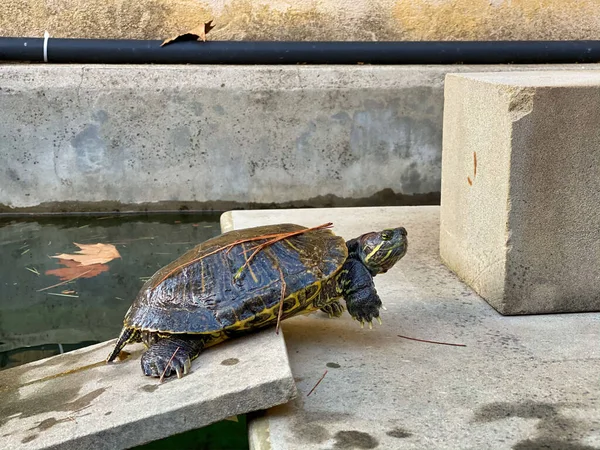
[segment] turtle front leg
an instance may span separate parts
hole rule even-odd
[[[381,324],[381,320],[379,317],[379,311],[382,305],[382,303],[374,287],[369,288],[365,288],[349,293],[345,297],[348,311],[352,317],[360,322],[362,326],[366,321],[371,327],[372,320],[377,319]]]
[[[344,297],[349,314],[361,323],[361,327],[366,322],[370,324],[374,318],[379,320],[379,311],[382,306],[382,303],[376,291],[373,281],[373,277],[366,267],[359,261],[355,259],[349,259],[344,265],[341,276],[338,282],[339,287]]]
[[[199,355],[205,346],[204,340],[200,338],[182,338],[172,336],[163,338],[150,345],[141,358],[141,365],[145,376],[162,377],[160,376],[169,377],[175,372],[179,378],[188,373],[191,367],[191,361]]]
[[[344,307],[339,301],[335,300],[321,308],[322,309],[320,310],[329,315],[330,318],[336,318],[341,317],[344,311]]]

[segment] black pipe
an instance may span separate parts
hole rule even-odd
[[[450,41],[428,42],[282,42],[212,41],[202,42],[190,41],[178,42],[162,47],[159,40],[107,40],[85,39],[59,39],[49,38],[47,46],[48,63],[158,64],[369,64],[502,64],[595,63],[600,61],[600,41]],[[19,61],[44,62],[44,38],[0,38],[0,61]]]

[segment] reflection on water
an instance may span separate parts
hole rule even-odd
[[[0,369],[8,368],[117,337],[121,329],[123,317],[141,286],[154,272],[197,244],[220,233],[218,212],[198,214],[163,214],[104,216],[76,216],[21,218],[0,218]],[[80,250],[73,244],[114,244],[121,257],[106,263],[107,267],[89,272],[66,283],[40,292],[39,290],[62,283],[61,278],[69,280],[78,275],[58,260],[50,257],[59,254],[72,254]]]

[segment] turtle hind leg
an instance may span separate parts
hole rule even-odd
[[[134,342],[138,342],[141,340],[139,331],[128,327],[124,327],[117,341],[113,350],[107,358],[107,363],[111,362],[116,359],[119,354],[124,347],[129,343]]]
[[[205,346],[205,339],[201,338],[195,338],[170,336],[161,339],[155,343],[151,345],[141,357],[141,364],[144,374],[148,376],[159,377],[169,377],[176,372],[178,379],[188,373],[191,366],[191,361],[199,355]]]
[[[341,317],[344,311],[344,307],[339,301],[335,300],[321,308],[322,309],[320,310],[329,315],[330,318],[336,318]]]

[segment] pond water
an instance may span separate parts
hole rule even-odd
[[[161,214],[102,216],[46,216],[34,218],[16,218],[0,217],[0,287],[0,369],[8,368],[117,337],[121,329],[123,317],[143,283],[157,270],[201,242],[220,233],[219,214]],[[60,254],[74,255],[80,250],[75,244],[101,244],[108,249],[111,244],[121,256],[102,264],[82,265],[74,260],[51,258]]]
[[[143,284],[157,270],[198,244],[220,233],[219,213],[174,213],[168,214],[45,216],[14,218],[0,215],[0,370],[9,368],[115,338],[120,334],[124,315]],[[237,421],[224,421],[141,446],[136,450],[150,450],[167,448],[224,450],[249,448],[245,416],[239,416]],[[90,249],[108,251],[107,259],[118,256],[106,262],[84,265],[70,259],[80,251],[76,243],[83,246],[101,244]],[[66,258],[53,258],[66,253]]]

